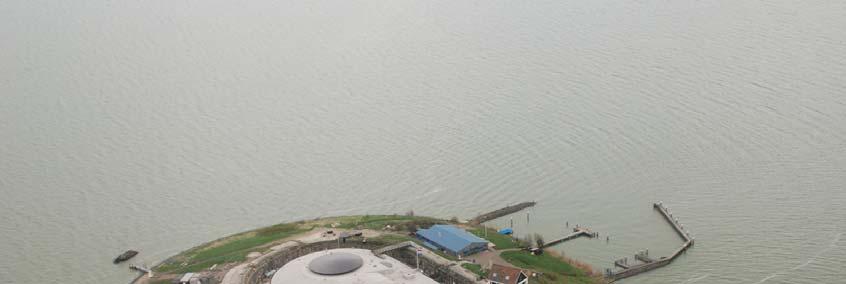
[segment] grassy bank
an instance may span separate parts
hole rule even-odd
[[[524,268],[543,273],[543,275],[537,279],[536,283],[583,283],[587,284],[596,283],[603,283],[601,278],[589,274],[589,272],[570,264],[562,258],[552,254],[547,253],[540,255],[533,255],[525,251],[507,251],[501,253],[501,257],[508,262],[518,267]]]
[[[263,246],[278,240],[311,230],[311,227],[298,224],[279,224],[273,226],[231,236],[191,249],[176,256],[166,261],[154,269],[158,272],[173,273],[182,273],[202,270],[217,264],[232,262],[237,262],[245,260],[247,254]]]
[[[486,277],[486,273],[482,266],[478,264],[465,263],[460,265],[462,266],[462,267],[472,272],[481,277]]]
[[[511,236],[499,234],[497,231],[491,228],[476,227],[468,231],[479,237],[487,240],[495,245],[497,250],[501,250],[515,248],[517,247],[517,243],[512,240]],[[488,231],[486,236],[485,232],[485,228]]]
[[[204,244],[181,253],[165,261],[153,269],[159,273],[183,273],[204,270],[216,264],[220,264],[244,261],[250,252],[262,252],[274,245],[281,243],[294,236],[322,227],[328,228],[334,226],[341,229],[366,229],[381,230],[389,226],[394,230],[399,232],[411,230],[418,226],[426,226],[436,223],[444,223],[444,220],[427,217],[392,215],[370,215],[366,216],[351,216],[327,218],[296,222],[279,224],[230,236]],[[398,242],[412,239],[399,236],[386,236],[382,238],[395,238]]]

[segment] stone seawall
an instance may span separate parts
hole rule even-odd
[[[536,205],[536,202],[524,202],[518,204],[509,206],[490,212],[482,214],[470,220],[470,223],[475,224],[480,224],[494,219],[514,213],[518,212],[526,208],[531,207]]]

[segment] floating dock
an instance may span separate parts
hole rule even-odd
[[[642,263],[632,265],[628,265],[627,258],[615,261],[615,266],[623,268],[623,270],[614,272],[607,270],[606,275],[608,279],[612,282],[665,266],[669,264],[694,244],[694,238],[685,230],[683,226],[661,202],[655,203],[653,207],[661,213],[674,229],[684,242],[684,244],[672,254],[667,257],[662,257],[656,260],[649,257],[647,251],[639,252],[635,255],[635,259],[641,261]]]

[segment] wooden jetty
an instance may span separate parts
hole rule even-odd
[[[639,253],[634,256],[636,260],[638,260],[645,263],[651,263],[656,261],[656,260],[649,257],[648,254],[644,253]]]
[[[635,255],[635,259],[643,263],[632,265],[625,263],[619,263],[620,260],[615,261],[615,265],[624,269],[620,271],[614,272],[609,270],[606,276],[612,282],[665,266],[669,264],[694,244],[694,238],[685,230],[683,226],[661,202],[654,204],[654,208],[659,211],[670,224],[676,232],[684,241],[683,245],[668,257],[662,257],[657,260],[653,259],[648,256],[648,251],[640,252]]]
[[[526,208],[535,206],[537,202],[525,202],[514,205],[511,205],[506,207],[482,214],[470,220],[470,224],[476,224],[476,225],[504,216],[514,213],[518,212]]]
[[[546,242],[542,248],[546,248],[552,246],[580,237],[594,237],[597,235],[589,230],[590,229],[577,227],[575,228],[573,233],[558,239],[553,240]]]

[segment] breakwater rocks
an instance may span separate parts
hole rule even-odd
[[[494,219],[514,213],[518,212],[526,208],[535,206],[537,202],[524,202],[515,205],[511,205],[497,210],[482,214],[470,220],[470,224],[480,224]]]

